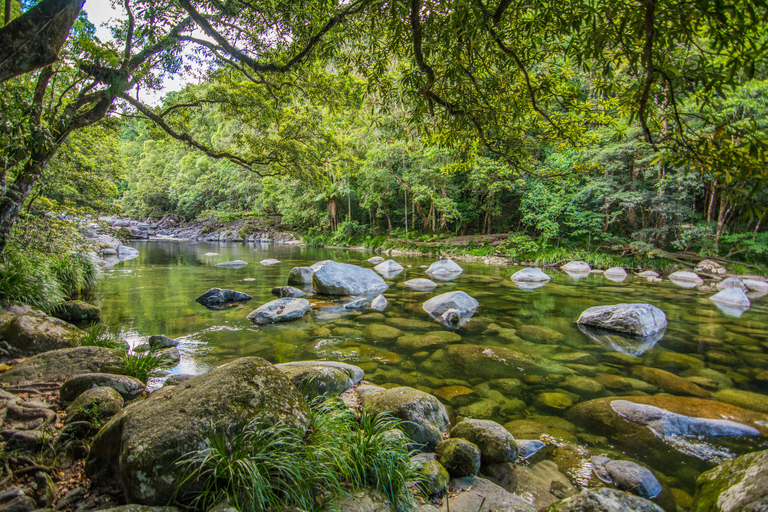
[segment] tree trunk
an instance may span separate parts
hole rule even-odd
[[[708,207],[707,212],[707,222],[712,222],[712,215],[714,207],[716,196],[716,189],[717,181],[713,181],[710,186],[710,195]]]
[[[9,240],[14,225],[17,219],[22,206],[43,170],[55,152],[50,149],[44,157],[38,160],[34,159],[30,159],[25,166],[22,172],[6,190],[0,199],[0,254],[2,254]]]
[[[393,229],[391,219],[388,213],[385,211],[384,213],[386,217],[388,225],[388,232],[391,233]]]
[[[727,209],[728,202],[725,198],[721,198],[720,205],[717,222],[717,226],[715,242],[716,247],[720,246],[719,245],[720,239],[723,233],[725,224],[725,220]]]

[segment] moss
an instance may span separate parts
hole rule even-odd
[[[479,471],[481,462],[481,453],[477,446],[467,440],[459,438],[452,438],[439,442],[436,448],[438,460],[448,472],[452,478],[459,478],[474,475]]]

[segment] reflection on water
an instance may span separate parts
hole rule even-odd
[[[181,362],[172,373],[200,373],[242,356],[259,356],[276,363],[307,359],[343,360],[362,367],[368,380],[383,386],[407,385],[438,395],[458,416],[494,419],[516,432],[538,426],[537,433],[566,444],[638,457],[690,490],[697,474],[713,462],[685,456],[693,445],[667,435],[667,454],[632,446],[630,440],[610,431],[599,434],[569,410],[575,405],[609,396],[684,395],[695,385],[697,395],[768,413],[768,310],[765,299],[755,299],[751,308],[737,316],[709,301],[713,289],[679,287],[671,282],[651,283],[632,275],[617,283],[598,273],[572,276],[546,268],[550,283],[513,283],[509,278],[520,267],[500,267],[461,262],[464,272],[439,281],[434,291],[414,291],[401,284],[410,279],[425,278],[431,259],[395,257],[406,268],[398,274],[385,276],[390,288],[383,294],[389,305],[381,312],[344,309],[349,298],[309,297],[313,309],[299,321],[278,325],[255,326],[244,318],[255,308],[273,299],[271,288],[285,285],[291,268],[327,259],[372,268],[370,253],[252,244],[154,241],[131,243],[141,254],[108,269],[95,298],[105,322],[119,328],[132,346],[157,333],[180,339]],[[650,303],[665,311],[669,324],[663,336],[642,340],[628,340],[608,333],[581,332],[573,321],[588,307],[621,303]],[[474,315],[458,331],[450,331],[426,314],[421,305],[435,295],[462,290],[481,303]],[[214,311],[193,301],[212,287],[236,290],[254,296],[250,302]],[[712,453],[718,459],[764,447],[766,436],[744,440],[720,441],[696,448],[696,453]],[[217,263],[235,260],[248,262],[243,268],[215,267]],[[258,262],[267,259],[281,260],[279,264],[264,266]],[[642,378],[654,374],[654,383]],[[640,371],[645,366],[657,373]]]

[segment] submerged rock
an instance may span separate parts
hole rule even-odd
[[[511,276],[511,280],[515,282],[547,282],[552,278],[538,268],[525,268],[518,271]]]
[[[283,298],[268,302],[251,312],[246,318],[251,321],[259,325],[297,320],[303,317],[304,314],[310,310],[310,304],[306,299],[296,298]]]
[[[244,293],[232,290],[216,288],[212,288],[194,300],[194,301],[207,306],[218,306],[225,303],[247,301],[252,299],[253,297]]]
[[[667,324],[666,316],[662,310],[649,304],[616,304],[618,305],[592,307],[584,311],[577,320],[577,324],[589,326],[635,336],[650,336],[662,331],[666,328]]]
[[[485,380],[513,378],[521,378],[531,374],[537,375],[560,374],[570,372],[566,367],[556,362],[542,359],[530,354],[524,353],[503,347],[494,347],[482,345],[461,344],[447,346],[443,349],[435,351],[427,360],[422,363],[428,371],[441,375],[467,375]]]
[[[352,265],[328,261],[315,271],[312,278],[313,288],[316,293],[330,295],[352,295],[377,294],[385,290],[389,287],[381,277],[372,270]]]
[[[216,267],[229,268],[241,268],[246,266],[247,262],[240,260],[235,260],[231,261],[219,263],[215,265]]]
[[[403,285],[411,289],[418,291],[429,291],[434,289],[438,287],[438,284],[428,279],[418,278],[420,279],[414,279],[404,282]]]
[[[163,399],[145,400],[129,406],[108,422],[94,439],[86,464],[86,472],[93,482],[99,485],[116,485],[122,489],[128,501],[148,505],[164,505],[175,498],[184,503],[190,500],[188,492],[197,486],[197,482],[182,483],[186,470],[176,462],[191,451],[199,449],[200,439],[214,431],[236,434],[252,421],[258,421],[265,427],[281,422],[299,428],[305,428],[308,422],[309,414],[306,404],[287,377],[279,369],[259,358],[242,358],[187,381],[185,385],[172,387],[160,392]]]
[[[690,512],[724,512],[749,511],[756,512],[768,510],[768,450],[741,456],[732,461],[724,462],[719,466],[701,474],[698,478],[696,484],[696,492]]]
[[[710,393],[699,386],[688,380],[661,369],[641,366],[634,368],[633,373],[645,381],[650,383],[662,390],[675,395],[689,395],[704,398],[710,398]]]
[[[312,284],[312,277],[315,270],[311,267],[295,267],[290,270],[289,275],[287,282],[288,285],[294,284],[303,285],[308,284]]]

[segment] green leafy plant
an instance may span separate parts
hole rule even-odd
[[[14,302],[21,302],[33,307],[47,311],[64,301],[64,294],[59,283],[51,273],[47,260],[43,257],[32,254],[23,254],[8,250],[3,254],[3,258],[0,264],[0,303],[7,304]]]
[[[161,359],[157,356],[156,351],[152,350],[142,354],[135,354],[127,353],[122,356],[122,369],[125,374],[136,378],[145,383],[146,383],[149,377],[154,370],[161,366]]]
[[[87,330],[85,330],[85,334],[81,339],[81,345],[86,346],[94,346],[115,349],[123,349],[127,348],[124,343],[120,341],[114,333],[110,331],[106,325],[100,323],[92,322]]]

